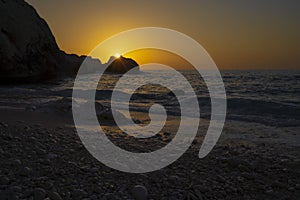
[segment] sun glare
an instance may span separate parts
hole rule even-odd
[[[120,58],[122,56],[118,53],[117,53],[113,56],[116,58]]]

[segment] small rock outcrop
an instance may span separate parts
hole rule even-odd
[[[108,67],[106,71],[107,72],[112,73],[116,73],[123,74],[127,72],[132,69],[135,69],[135,72],[138,72],[139,70],[139,64],[137,62],[130,58],[126,58],[122,56],[118,57],[120,58],[113,58],[113,61],[112,58],[109,60],[112,60],[110,65]]]

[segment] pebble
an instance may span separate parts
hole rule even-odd
[[[134,200],[146,200],[148,195],[148,191],[147,188],[141,185],[137,185],[135,186],[134,186],[131,192],[133,197],[136,199]]]
[[[204,193],[209,191],[209,188],[208,187],[204,185],[204,186],[199,185],[194,185],[193,187],[195,192],[196,190],[200,192],[201,194],[201,192]]]
[[[0,185],[8,185],[10,181],[10,179],[9,178],[5,176],[6,177],[0,177]]]
[[[36,149],[36,154],[39,155],[45,155],[46,153],[46,151],[42,149]]]
[[[199,200],[202,200],[203,198],[201,193],[198,189],[194,189],[194,191],[197,196]]]
[[[23,163],[19,160],[17,159],[13,161],[12,164],[14,166],[19,166]]]
[[[81,197],[85,197],[87,195],[85,191],[81,189],[75,189],[72,194],[73,198],[74,200],[74,198],[81,199],[83,198]]]
[[[15,186],[11,187],[11,190],[14,192],[20,193],[22,190],[22,188],[18,186]]]
[[[170,175],[169,180],[173,182],[177,182],[179,179],[179,177],[177,176],[171,176]]]
[[[267,190],[266,191],[267,194],[273,193],[273,190],[271,189]]]
[[[49,181],[48,181],[44,183],[43,186],[46,190],[51,190],[53,187],[53,183]]]
[[[7,127],[8,127],[8,124],[4,123],[5,122],[0,122],[0,126]]]
[[[199,198],[192,193],[189,193],[188,196],[189,199],[194,200],[199,200]]]
[[[57,155],[53,153],[50,153],[45,157],[50,160],[58,158],[58,156]]]
[[[34,199],[37,200],[44,200],[46,196],[46,191],[44,189],[40,188],[36,188],[34,191]]]
[[[137,124],[142,124],[142,121],[141,121],[137,119],[136,119],[133,121]]]
[[[277,151],[272,155],[265,147],[249,149],[243,147],[243,151],[230,146],[221,148],[216,147],[210,157],[206,158],[205,162],[197,162],[189,157],[189,152],[170,167],[158,171],[137,176],[120,173],[100,165],[85,154],[79,139],[75,140],[76,133],[72,130],[72,134],[64,134],[60,131],[52,133],[51,129],[43,132],[36,131],[33,126],[30,131],[16,130],[19,134],[14,133],[12,126],[8,127],[13,130],[8,132],[0,125],[4,140],[0,140],[0,153],[3,157],[0,163],[0,190],[8,190],[3,192],[11,195],[9,199],[47,199],[51,200],[72,199],[81,199],[88,198],[92,200],[100,198],[111,199],[120,199],[118,198],[139,200],[154,199],[182,199],[187,196],[191,199],[221,199],[225,197],[229,198],[243,194],[250,200],[254,193],[258,198],[269,197],[276,195],[286,197],[296,194],[300,189],[300,185],[294,176],[300,160],[282,157],[277,158]],[[168,139],[169,132],[163,133],[156,136]],[[61,153],[65,149],[73,149],[73,153],[66,151],[66,155]],[[148,188],[141,185],[134,186],[136,182],[145,184]],[[33,153],[36,151],[44,156],[37,156]],[[28,146],[27,139],[33,144]],[[103,184],[103,180],[108,181],[107,185]],[[285,182],[291,181],[287,184],[283,184],[279,181]],[[5,140],[6,136],[12,140]],[[0,195],[0,200],[5,199]],[[18,136],[21,140],[15,140]],[[11,185],[20,185],[18,187]]]
[[[19,174],[22,176],[28,176],[30,174],[31,170],[29,167],[25,167],[21,169],[20,168]]]
[[[164,139],[163,142],[168,143],[172,141],[172,139],[168,138],[169,139]]]
[[[4,199],[13,200],[18,200],[19,199],[17,194],[12,191],[7,191],[6,195],[4,192],[4,196],[3,194],[4,198]],[[1,194],[0,198],[2,196]],[[6,196],[7,198],[4,197]]]
[[[114,200],[115,198],[113,194],[112,193],[108,193],[104,195],[103,199],[108,200]]]
[[[62,197],[56,192],[49,192],[48,195],[50,198],[50,199],[55,200],[62,200]]]
[[[164,132],[163,135],[165,136],[169,136],[172,135],[168,132]]]

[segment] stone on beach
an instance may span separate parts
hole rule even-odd
[[[137,200],[147,200],[148,192],[147,188],[141,185],[137,185],[135,186],[134,186],[131,192],[133,197]]]

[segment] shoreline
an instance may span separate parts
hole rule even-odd
[[[198,159],[198,152],[203,138],[201,133],[188,151],[178,160],[166,168],[151,173],[139,174],[129,174],[116,171],[105,166],[92,157],[82,144],[73,125],[72,116],[68,113],[63,115],[59,113],[43,113],[21,109],[0,108],[1,154],[1,170],[0,197],[17,197],[23,200],[34,196],[40,189],[46,198],[55,196],[59,199],[81,199],[85,198],[96,199],[132,199],[132,189],[137,185],[143,185],[148,189],[149,199],[211,199],[220,198],[241,199],[283,198],[296,199],[300,194],[299,157],[300,147],[297,143],[299,136],[295,127],[276,128],[255,123],[226,121],[225,128],[219,141],[211,153],[203,159]],[[104,126],[109,130],[108,135],[113,142],[126,149],[135,151],[146,150],[145,146],[135,142],[131,139],[115,130],[113,126]],[[161,143],[157,142],[158,146],[147,144],[155,148],[168,143],[167,136],[162,136]],[[204,130],[208,120],[203,120],[199,130]]]

